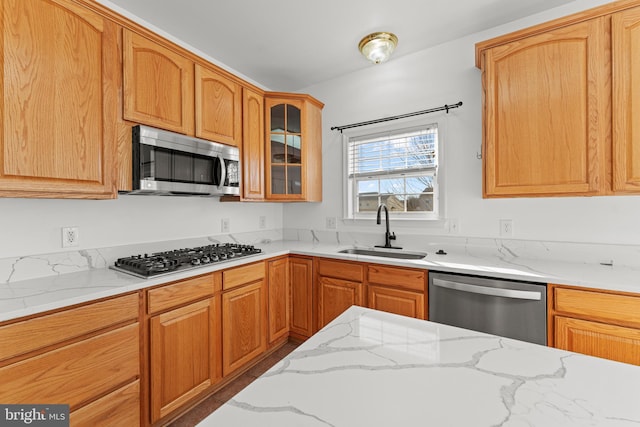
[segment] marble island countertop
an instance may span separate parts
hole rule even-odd
[[[580,426],[619,427],[640,425],[640,367],[567,352],[556,349],[353,306],[200,423],[200,427],[226,426],[259,427],[425,426],[454,427],[513,426],[559,427]]]
[[[501,255],[500,251],[491,253],[466,250],[446,249],[447,255],[437,255],[436,247],[416,248],[429,254],[422,260],[410,260],[338,253],[343,249],[361,246],[354,244],[326,243],[291,240],[276,240],[254,243],[264,251],[259,255],[149,279],[142,279],[108,269],[114,260],[104,259],[101,264],[91,265],[83,271],[68,272],[75,260],[55,254],[57,258],[27,257],[12,259],[3,264],[0,259],[0,279],[4,269],[9,278],[6,283],[0,283],[0,321],[5,321],[106,297],[112,296],[215,271],[291,253],[296,254],[427,269],[433,271],[451,272],[534,282],[564,284],[600,289],[640,293],[640,269],[625,265],[602,265],[593,262],[589,263],[558,261]],[[22,280],[15,280],[19,273],[38,268],[56,270],[48,276]],[[90,258],[85,253],[77,258]]]

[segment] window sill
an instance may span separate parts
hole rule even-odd
[[[419,218],[399,218],[392,215],[389,220],[394,227],[405,228],[414,228],[418,226],[421,228],[438,229],[444,229],[447,223],[447,219],[437,218],[439,219]],[[345,225],[360,226],[368,226],[377,225],[375,215],[370,218],[343,218],[342,221]],[[384,216],[381,221],[385,221]]]

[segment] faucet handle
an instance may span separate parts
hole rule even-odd
[[[389,239],[392,240],[396,240],[396,237],[395,232],[391,232],[389,235]]]

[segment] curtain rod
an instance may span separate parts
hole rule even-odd
[[[363,126],[394,120],[425,114],[446,110],[447,115],[450,109],[458,108],[464,104],[461,101],[457,103],[452,105],[446,105],[443,106],[415,112],[389,117],[362,122],[347,125],[331,127],[330,130],[338,130],[341,132],[346,129]]]

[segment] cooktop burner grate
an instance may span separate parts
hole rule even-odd
[[[245,245],[226,243],[191,248],[179,249],[148,254],[119,258],[110,268],[140,277],[147,278],[200,267],[219,262],[229,261],[241,257],[260,254],[262,250],[251,245]]]

